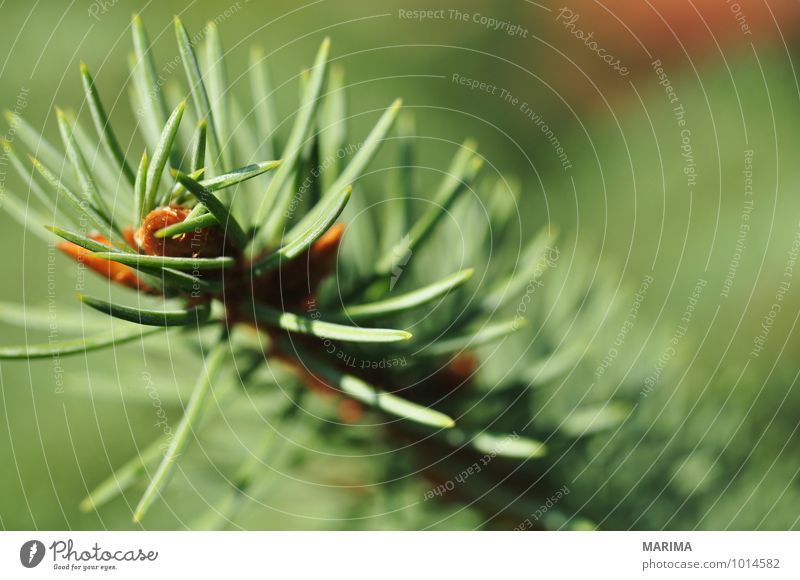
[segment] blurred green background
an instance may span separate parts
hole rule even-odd
[[[118,136],[134,132],[126,92],[131,13],[141,12],[162,67],[177,56],[171,17],[179,13],[190,30],[199,30],[208,19],[218,21],[233,80],[246,68],[249,45],[261,44],[269,56],[279,101],[290,111],[297,94],[297,77],[325,35],[333,39],[333,58],[346,67],[352,114],[380,109],[400,95],[416,115],[425,166],[442,168],[448,160],[435,142],[477,137],[491,173],[517,176],[524,183],[519,217],[526,233],[552,222],[561,227],[563,244],[586,251],[589,267],[611,277],[622,288],[637,288],[646,276],[653,277],[636,324],[656,350],[685,326],[653,392],[642,397],[635,422],[560,463],[560,474],[572,482],[571,507],[607,528],[784,528],[800,526],[800,507],[796,322],[800,313],[800,281],[792,243],[800,233],[800,131],[800,89],[795,62],[800,7],[795,3],[725,2],[656,2],[606,6],[585,0],[559,6],[520,0],[494,2],[473,0],[444,4],[416,1],[351,2],[332,0],[312,2],[79,2],[62,7],[42,2],[0,4],[0,102],[55,138],[54,104],[80,109],[83,99],[77,65],[85,60],[111,109]],[[0,526],[6,529],[128,527],[130,507],[121,501],[99,515],[79,513],[77,503],[89,488],[154,436],[153,409],[140,390],[143,355],[134,351],[124,362],[103,354],[64,362],[65,393],[57,392],[51,362],[2,364],[0,372]],[[268,528],[369,528],[369,521],[342,519],[343,507],[366,501],[356,495],[299,484],[282,487],[273,509],[256,512],[241,525]],[[0,212],[0,239],[5,249],[0,301],[41,305],[48,299],[48,247]],[[170,500],[175,510],[154,525],[180,528],[182,500],[190,513],[207,491],[202,480]],[[58,312],[79,312],[72,300],[75,271],[58,255]],[[176,371],[158,384],[162,404],[177,415],[177,397],[192,380]],[[43,335],[3,326],[3,344],[42,340]],[[781,303],[760,353],[751,352],[773,303]],[[357,479],[342,460],[303,468],[335,471],[344,483]],[[627,66],[625,76],[604,63],[594,48],[601,48]],[[180,370],[180,350],[165,344],[163,363]],[[415,10],[444,10],[444,17],[417,20],[402,15]],[[454,82],[455,77],[486,83],[485,90]],[[367,131],[370,119],[354,118],[355,133]],[[442,527],[471,527],[475,521],[454,519]],[[18,181],[3,167],[8,190],[19,189]],[[602,357],[610,343],[600,341],[593,347]],[[685,125],[679,126],[675,106],[683,106]],[[299,504],[315,516],[293,516]],[[575,35],[592,32],[596,46]],[[495,31],[481,16],[501,23]],[[699,281],[703,292],[689,300]]]

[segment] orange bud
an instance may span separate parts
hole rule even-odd
[[[468,352],[461,352],[450,361],[449,370],[455,382],[458,383],[468,380],[476,370],[478,361],[472,353]]]
[[[150,291],[148,287],[137,277],[134,270],[128,266],[92,256],[92,252],[71,242],[65,241],[58,244],[58,249],[93,271],[107,278],[113,282],[129,288],[145,291]],[[102,236],[94,233],[90,238],[104,245],[110,246],[109,242]]]
[[[322,279],[330,274],[340,245],[344,230],[344,224],[340,223],[332,227],[311,246],[309,253],[308,266],[308,270],[310,274],[309,286],[314,289],[318,286]],[[299,259],[298,263],[303,263]]]
[[[363,405],[357,401],[350,399],[343,399],[338,406],[338,414],[340,418],[344,423],[353,424],[359,421],[364,412]]]
[[[151,255],[178,257],[212,257],[222,255],[224,247],[224,238],[221,231],[217,228],[201,228],[173,237],[158,238],[154,234],[159,230],[183,222],[190,213],[188,208],[177,206],[168,206],[155,209],[146,216],[141,226],[134,234],[136,244],[145,253]]]

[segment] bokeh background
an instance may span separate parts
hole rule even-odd
[[[473,135],[495,172],[516,177],[523,183],[520,210],[525,233],[558,223],[565,244],[587,255],[584,268],[610,276],[615,286],[636,289],[651,279],[636,322],[642,341],[657,350],[651,366],[660,379],[640,400],[635,420],[561,463],[573,510],[606,528],[786,529],[800,527],[800,463],[797,324],[800,313],[800,267],[796,263],[800,230],[800,82],[796,65],[800,3],[763,0],[644,0],[624,3],[576,0],[563,4],[522,0],[433,3],[429,1],[185,2],[75,1],[57,4],[39,1],[0,3],[0,103],[57,138],[53,106],[60,103],[79,111],[83,98],[77,66],[86,61],[111,108],[118,136],[132,132],[135,120],[126,112],[131,13],[139,11],[148,27],[160,66],[177,56],[171,17],[179,13],[190,30],[200,30],[208,19],[219,22],[232,79],[246,69],[249,46],[258,42],[269,55],[279,101],[290,111],[297,94],[297,77],[325,35],[333,38],[333,57],[346,68],[351,111],[373,111],[402,96],[422,135],[456,142]],[[90,488],[155,435],[152,400],[140,389],[141,360],[105,355],[64,362],[64,389],[57,388],[50,363],[2,363],[0,374],[0,525],[5,529],[130,528],[128,502],[118,501],[98,515],[79,512],[77,503]],[[302,465],[304,474],[325,473],[338,487],[293,483],[291,466],[282,466],[270,508],[248,510],[237,524],[244,527],[328,529],[415,526],[413,521],[376,524],[359,510],[372,501],[346,460]],[[2,305],[47,303],[48,247],[1,212]],[[149,526],[194,527],[189,514],[214,494],[215,483],[201,464],[194,473],[182,474],[165,514]],[[172,374],[159,377],[159,402],[173,414],[194,373],[181,368],[180,346],[164,345],[164,362]],[[42,333],[3,325],[3,344],[41,339]],[[70,314],[74,284],[64,283],[55,292],[65,318]],[[463,513],[442,519],[442,528],[468,528],[481,524]],[[422,144],[427,166],[446,165],[445,151]],[[594,356],[602,358],[614,337],[613,327],[593,344]],[[444,16],[419,20],[402,16],[413,10],[444,10]],[[59,255],[59,278],[75,275]],[[20,187],[5,165],[3,186]],[[455,81],[463,78],[486,84],[483,91]],[[369,119],[354,118],[355,132],[367,130]],[[481,16],[510,25],[491,29]],[[597,51],[620,62],[616,70]]]

